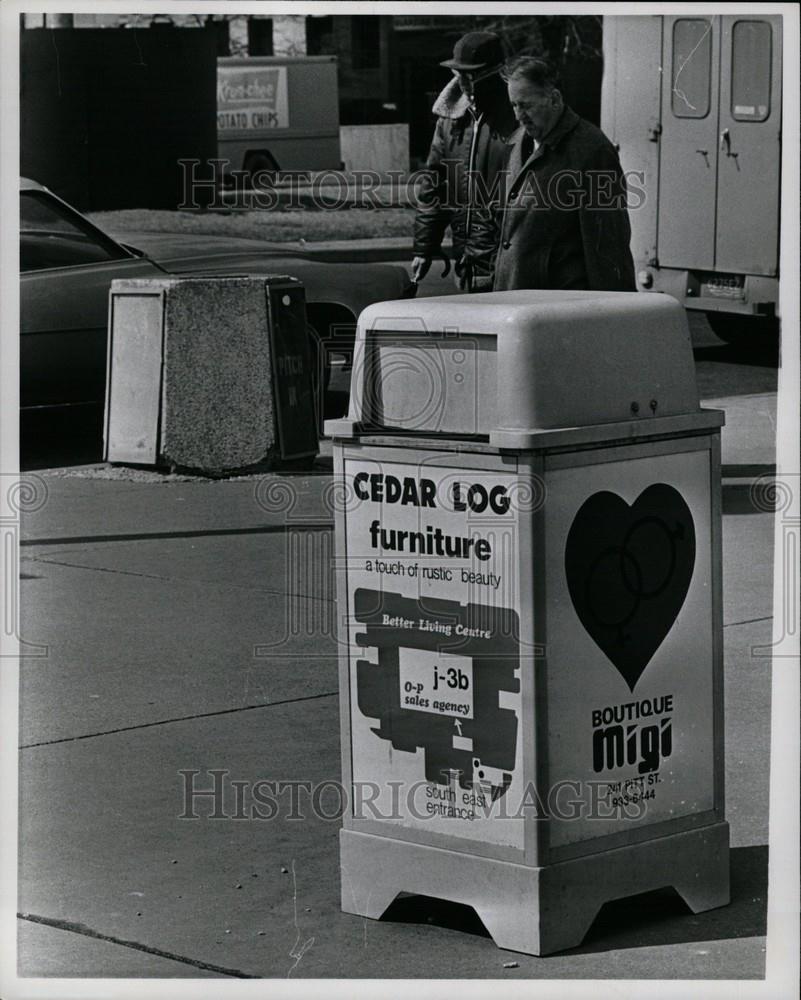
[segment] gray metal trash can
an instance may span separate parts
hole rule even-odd
[[[336,514],[343,781],[349,796],[341,833],[342,909],[378,918],[401,890],[473,905],[499,947],[540,955],[579,944],[604,901],[672,885],[696,913],[729,900],[728,831],[724,810],[719,412],[700,409],[684,310],[670,297],[615,293],[523,291],[375,304],[359,317],[349,417],[325,424],[334,441],[334,475],[342,501]]]

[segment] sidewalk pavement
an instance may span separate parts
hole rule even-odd
[[[724,478],[775,473],[776,399],[776,393],[772,392],[722,398],[705,399],[702,405],[707,408],[725,410],[726,422],[721,434],[721,458]]]
[[[732,904],[694,917],[669,892],[621,901],[607,907],[579,949],[540,959],[498,950],[470,910],[433,900],[401,899],[385,921],[370,921],[339,912],[338,819],[320,819],[301,795],[302,819],[293,819],[286,808],[273,820],[238,819],[233,781],[339,781],[339,728],[331,519],[323,499],[330,466],[323,457],[315,474],[275,475],[213,481],[152,476],[133,481],[84,474],[42,474],[47,500],[24,520],[21,554],[22,634],[29,646],[21,670],[20,974],[57,976],[369,978],[756,978],[763,975],[767,883],[770,661],[752,652],[771,641],[773,517],[740,490],[732,507],[724,484],[724,601],[727,811],[732,833]],[[749,433],[724,439],[724,459],[731,474],[772,463],[768,396],[718,401]],[[210,819],[211,802],[198,804],[199,819],[182,819],[189,770],[198,789],[212,789],[214,769],[225,773],[224,818]],[[330,789],[317,805],[335,813],[338,798]]]

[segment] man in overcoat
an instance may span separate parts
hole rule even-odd
[[[575,289],[635,291],[633,259],[629,247],[631,234],[626,202],[626,187],[616,149],[599,128],[579,117],[564,102],[556,73],[545,60],[522,56],[508,65],[505,72],[510,103],[520,127],[511,137],[506,177],[507,184],[493,290],[528,289]]]

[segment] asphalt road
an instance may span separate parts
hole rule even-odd
[[[746,348],[724,344],[712,331],[702,314],[688,313],[693,342],[699,393],[702,399],[777,391],[778,350],[775,343],[757,343]],[[102,461],[102,437],[103,415],[101,407],[87,406],[64,412],[39,411],[26,413],[21,420],[21,466],[24,471],[96,463]],[[334,373],[325,401],[325,417],[329,418],[343,415],[347,409],[350,374],[348,370],[339,367]],[[427,291],[437,286],[429,280]]]

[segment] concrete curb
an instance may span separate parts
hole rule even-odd
[[[331,241],[323,242],[301,242],[300,247],[304,253],[308,253],[318,260],[328,262],[381,262],[394,261],[411,262],[413,255],[412,240],[403,236],[371,239]]]

